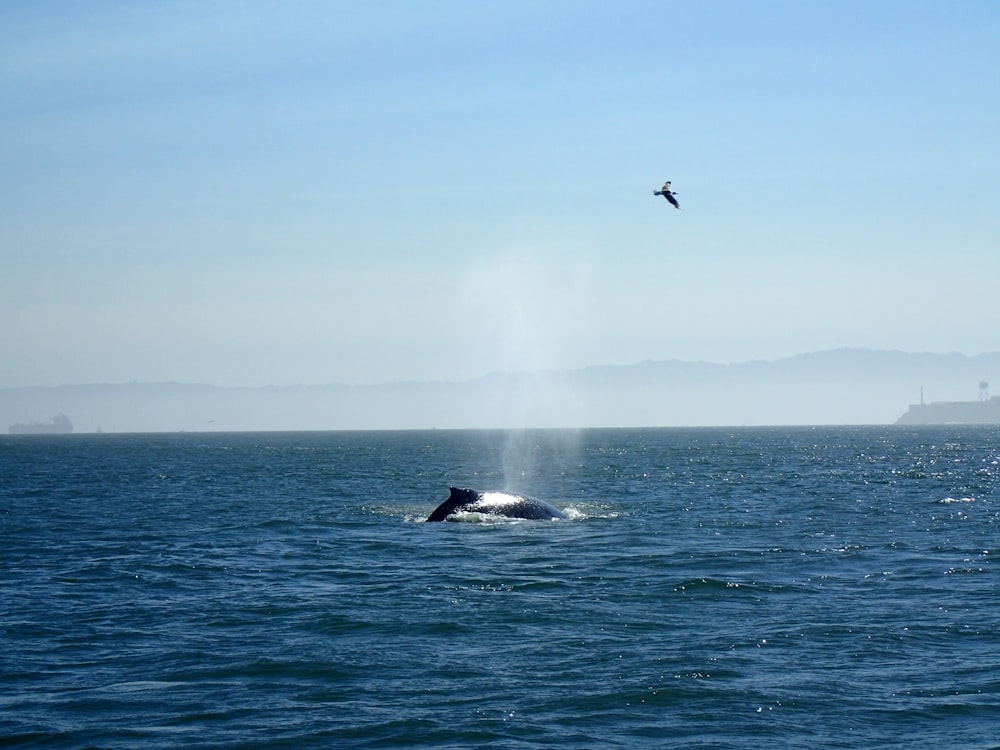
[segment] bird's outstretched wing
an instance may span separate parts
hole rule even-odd
[[[672,205],[677,209],[681,209],[675,197],[676,193],[671,188],[670,182],[666,181],[660,190],[654,190],[653,192],[654,196],[662,196]]]

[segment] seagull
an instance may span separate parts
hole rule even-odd
[[[674,196],[676,195],[671,188],[671,183],[668,179],[663,185],[661,189],[652,193],[656,196],[662,196],[677,209],[680,209],[679,203]]]

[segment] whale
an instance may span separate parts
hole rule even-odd
[[[450,497],[437,507],[427,519],[427,522],[440,522],[454,514],[462,512],[472,512],[518,519],[543,520],[567,519],[566,514],[540,500],[522,495],[499,491],[488,491],[480,492],[475,489],[450,487]]]

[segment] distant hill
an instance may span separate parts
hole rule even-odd
[[[0,432],[10,425],[36,422],[60,413],[70,416],[76,432],[112,432],[467,428],[866,424],[892,424],[911,406],[920,402],[977,400],[980,381],[1000,383],[1000,352],[979,355],[911,353],[857,349],[837,349],[773,360],[726,364],[674,360],[536,373],[500,372],[461,382],[415,382],[360,386],[337,385],[234,388],[171,382],[57,386],[0,389]]]

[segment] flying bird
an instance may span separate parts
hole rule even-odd
[[[680,209],[679,204],[675,197],[676,193],[671,188],[671,183],[668,179],[663,185],[661,189],[652,193],[656,196],[662,196],[677,209]]]

